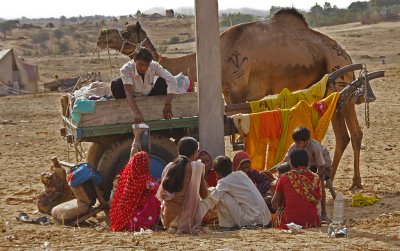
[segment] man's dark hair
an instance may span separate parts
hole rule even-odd
[[[295,128],[292,134],[292,137],[294,141],[305,141],[310,139],[310,133],[309,129],[303,126],[300,126]]]
[[[137,53],[134,58],[136,60],[140,60],[140,59],[145,61],[150,64],[150,63],[153,59],[153,56],[151,52],[146,48],[142,47]]]
[[[279,174],[281,175],[291,170],[291,167],[289,162],[285,162],[278,164],[276,168]]]
[[[231,173],[232,173],[232,162],[229,157],[225,156],[219,156],[214,160],[214,164],[213,167],[215,171],[216,172],[223,177],[225,177]]]
[[[302,149],[303,148],[299,148],[293,150],[289,157],[290,157],[290,162],[293,168],[300,167],[300,166],[305,167],[309,166],[308,165],[309,158],[307,153],[306,150]]]
[[[171,193],[178,192],[182,190],[186,164],[190,161],[188,158],[195,154],[198,149],[198,141],[191,137],[184,137],[179,140],[178,145],[179,156],[173,161],[172,165],[168,171],[162,184],[164,189]]]

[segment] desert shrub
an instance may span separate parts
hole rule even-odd
[[[234,14],[222,15],[222,17],[220,19],[220,25],[226,27],[233,25],[249,22],[255,21],[256,19],[256,17],[252,15],[248,14],[238,13],[232,13]]]
[[[48,46],[44,43],[42,43],[38,46],[42,49],[47,50],[48,48]]]
[[[56,38],[58,42],[59,44],[62,37],[63,38],[65,35],[64,31],[61,29],[57,29],[55,30],[54,30],[52,34],[54,38]]]
[[[76,39],[81,39],[82,38],[82,34],[78,33],[76,33],[72,36]]]
[[[71,49],[70,48],[69,44],[65,41],[65,42],[59,44],[58,48],[58,52],[59,54],[63,54],[65,55],[69,53],[67,52]]]
[[[48,23],[44,26],[47,28],[53,28],[56,26],[51,22]]]
[[[49,33],[45,31],[39,31],[38,33],[34,34],[31,38],[31,42],[35,44],[43,43],[49,40],[50,38]]]
[[[29,56],[27,57],[32,56],[32,52],[29,50],[24,50],[22,54],[24,56]]]
[[[30,43],[24,42],[20,44],[20,46],[25,48],[26,49],[34,49],[34,46]]]
[[[167,52],[168,47],[166,46],[159,46],[157,50],[158,52],[162,54]]]
[[[176,36],[174,36],[170,39],[169,44],[175,44],[180,42],[180,38]]]

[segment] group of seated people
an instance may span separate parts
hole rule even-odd
[[[329,170],[330,161],[329,152],[316,141],[310,138],[310,131],[304,127],[297,127],[292,134],[294,142],[288,151],[283,162],[270,170],[279,172],[277,179],[268,171],[260,172],[252,168],[249,155],[243,151],[236,153],[232,161],[228,156],[219,156],[214,159],[207,151],[200,149],[198,141],[191,137],[184,137],[178,143],[179,156],[165,167],[160,180],[156,181],[150,174],[149,155],[141,149],[140,136],[142,132],[140,128],[135,128],[130,160],[121,172],[119,180],[111,200],[110,223],[112,231],[137,231],[141,228],[151,228],[161,221],[164,228],[172,232],[195,234],[206,231],[204,227],[207,221],[205,216],[211,212],[215,213],[220,227],[226,229],[238,229],[242,227],[278,227],[283,229],[287,228],[286,224],[293,223],[306,227],[318,227],[326,218],[325,199],[323,183]],[[321,202],[321,213],[318,213],[317,205]]]

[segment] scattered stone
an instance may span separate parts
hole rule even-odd
[[[17,238],[13,235],[9,235],[11,236],[7,236],[7,240],[12,241],[16,239]]]
[[[12,120],[2,120],[1,122],[0,120],[0,124],[3,125],[17,125],[15,124],[17,123]]]

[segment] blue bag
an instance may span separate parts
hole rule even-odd
[[[101,183],[101,177],[99,173],[88,163],[81,163],[76,166],[72,167],[70,172],[67,176],[67,180],[69,185],[73,187],[79,186],[80,185],[89,180],[91,180],[97,185]]]

